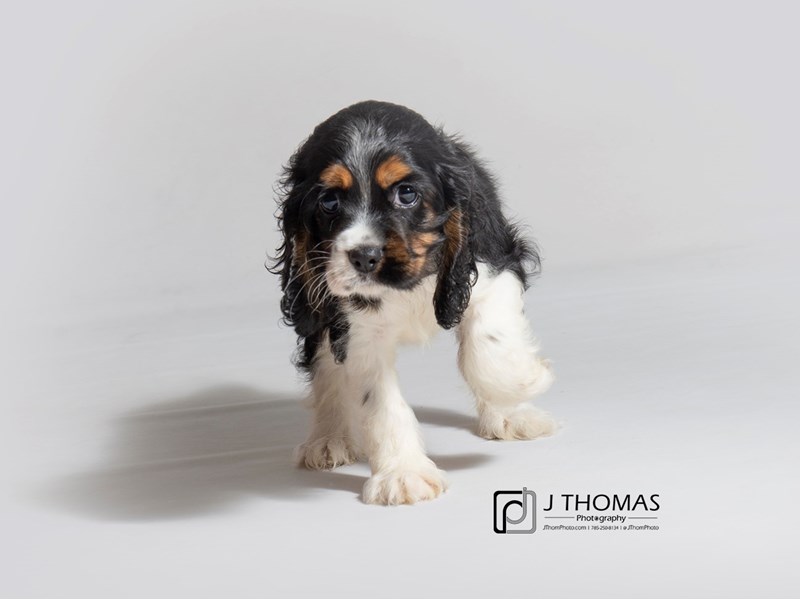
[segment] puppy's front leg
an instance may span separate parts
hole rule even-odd
[[[530,405],[527,401],[546,391],[554,380],[549,361],[540,357],[524,312],[522,284],[514,274],[508,271],[495,275],[484,271],[473,293],[469,306],[457,331],[460,343],[459,352],[459,368],[475,395],[479,416],[479,434],[488,439],[531,439],[552,434],[558,425],[550,416]]]
[[[357,457],[355,441],[350,433],[349,418],[350,414],[346,383],[346,372],[344,366],[336,364],[330,351],[329,343],[326,339],[319,349],[315,361],[311,390],[311,400],[314,416],[312,430],[306,442],[296,450],[296,459],[299,465],[314,470],[331,469],[354,462]]]
[[[393,365],[393,358],[384,361],[377,357],[371,361],[372,383],[364,393],[362,406],[364,447],[372,470],[372,476],[365,485],[363,493],[364,502],[389,505],[410,504],[438,497],[447,487],[443,472],[426,456],[417,421],[413,412],[401,395]]]

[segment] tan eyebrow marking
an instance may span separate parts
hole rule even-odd
[[[342,164],[336,163],[325,168],[320,175],[320,180],[326,187],[333,188],[339,188],[347,191],[353,184],[353,177],[350,171]]]
[[[375,180],[382,189],[386,189],[409,175],[412,171],[411,167],[398,156],[393,155],[381,163],[377,168],[375,172]]]

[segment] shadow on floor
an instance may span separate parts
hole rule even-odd
[[[212,388],[179,398],[161,401],[120,417],[115,424],[106,466],[68,477],[45,491],[47,502],[101,520],[127,521],[183,518],[217,511],[252,496],[294,499],[311,496],[323,490],[340,490],[358,499],[366,477],[342,472],[313,472],[296,468],[292,460],[293,448],[305,439],[310,418],[300,398],[274,394],[243,386],[232,385]],[[472,428],[471,418],[439,409],[416,409],[420,420],[438,425]],[[487,461],[489,457],[481,454],[432,456],[444,470],[467,469]]]

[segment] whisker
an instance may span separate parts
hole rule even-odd
[[[292,314],[294,309],[295,304],[300,296],[304,294],[307,302],[311,305],[312,309],[319,310],[319,307],[314,304],[311,300],[311,296],[316,288],[324,281],[325,271],[322,271],[303,282],[303,284],[297,292],[289,308],[289,314]]]
[[[308,266],[312,265],[312,270],[318,266],[325,261],[329,257],[325,256],[321,256],[319,257],[315,257],[311,259],[306,260],[302,265],[307,269],[303,269],[299,267],[296,267],[297,271],[287,282],[285,287],[287,287],[303,274],[304,270],[308,270]]]
[[[310,293],[311,293],[312,302],[318,310],[322,306],[322,302],[325,297],[325,292],[327,291],[325,273],[323,272],[316,278],[316,282]]]

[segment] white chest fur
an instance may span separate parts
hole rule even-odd
[[[349,315],[350,325],[350,345],[364,343],[369,344],[382,343],[393,345],[400,343],[415,344],[425,343],[440,330],[434,314],[433,297],[436,284],[436,275],[427,278],[412,290],[389,290],[382,296],[380,308],[355,311]]]

